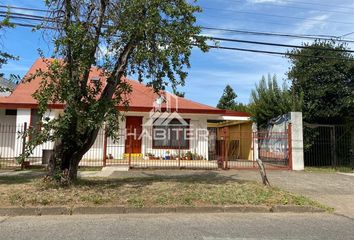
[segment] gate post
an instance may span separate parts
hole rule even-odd
[[[302,116],[302,112],[291,112],[291,143],[291,149],[288,150],[291,151],[291,161],[292,170],[304,170],[304,159],[303,138],[303,127]]]
[[[252,134],[253,140],[252,138],[253,150],[253,162],[254,160],[253,164],[255,167],[255,162],[259,157],[259,149],[258,136],[258,132],[257,125],[258,124],[254,123],[252,125]]]

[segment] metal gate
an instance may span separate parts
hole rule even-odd
[[[267,169],[291,169],[291,157],[292,153],[291,146],[291,124],[288,124],[288,128],[287,131],[281,132],[275,132],[265,131],[253,132],[249,140],[252,141],[252,153],[251,159],[246,159],[240,158],[240,155],[236,152],[244,139],[241,138],[232,140],[226,139],[217,141],[217,152],[219,168],[228,169],[257,169],[258,166],[255,160],[258,158],[262,160]]]
[[[348,126],[342,125],[334,125],[312,124],[305,124],[304,127],[304,150],[305,166],[329,166],[333,168],[340,167],[347,167],[354,168],[353,145],[353,128]]]

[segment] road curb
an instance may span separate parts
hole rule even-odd
[[[270,208],[270,211],[276,213],[288,212],[299,213],[309,213],[325,212],[325,210],[323,209],[318,208],[310,206],[298,206],[288,205],[290,206],[284,205],[275,205]]]
[[[111,207],[50,207],[8,208],[0,208],[0,216],[30,216],[53,215],[61,215],[106,214],[152,214],[175,213],[247,213],[286,213],[290,212],[295,213],[315,213],[324,212],[326,210],[309,206],[279,205],[268,207],[270,206],[249,206],[231,205],[229,206],[216,206],[194,207],[183,206],[175,207],[153,207],[139,208],[119,206]]]

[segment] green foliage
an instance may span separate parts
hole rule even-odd
[[[185,96],[185,92],[182,92],[175,89],[173,89],[173,94],[177,95],[176,96],[184,98]]]
[[[1,70],[3,66],[8,63],[9,60],[17,60],[18,58],[0,49],[0,68]],[[9,91],[13,90],[11,88],[12,84],[14,81],[19,79],[19,77],[15,75],[10,75],[10,81],[6,81],[6,85],[8,85],[8,87],[4,87],[0,85],[0,92]],[[3,29],[13,27],[13,24],[11,24],[8,17],[6,17],[1,21],[0,22],[0,31],[6,31]],[[3,77],[3,73],[1,71],[0,73],[0,82],[1,84],[3,80],[5,84],[5,80],[1,77]]]
[[[240,112],[244,112],[249,113],[250,111],[249,105],[247,104],[240,103],[236,103],[233,107],[232,110]]]
[[[233,88],[229,85],[228,84],[225,88],[221,97],[218,104],[217,103],[217,108],[222,109],[232,109],[234,108],[236,104],[235,99],[237,98],[237,94],[234,92]]]
[[[275,74],[272,78],[269,74],[267,81],[264,75],[259,83],[251,93],[251,102],[249,108],[249,112],[251,113],[253,120],[257,123],[259,127],[265,126],[270,119],[287,113],[291,111],[299,111],[301,108],[301,97],[297,98],[289,91],[289,87],[284,83],[282,87],[279,86]]]
[[[201,29],[196,24],[195,14],[202,10],[186,0],[102,0],[98,3],[94,0],[65,1],[61,0],[46,0],[48,7],[59,20],[52,23],[54,29],[59,29],[55,33],[55,51],[53,55],[56,59],[45,59],[48,70],[39,70],[27,80],[31,81],[35,77],[42,77],[41,85],[34,95],[39,104],[39,113],[44,114],[50,103],[64,103],[66,106],[62,114],[56,119],[48,119],[41,124],[44,131],[37,134],[39,141],[34,139],[28,148],[29,152],[39,143],[48,140],[56,141],[59,154],[56,158],[62,162],[61,167],[65,169],[77,165],[86,151],[92,146],[100,128],[105,124],[109,136],[117,140],[118,136],[119,119],[122,115],[116,106],[129,107],[129,100],[127,96],[131,91],[131,86],[124,80],[124,76],[131,75],[138,75],[141,82],[144,78],[150,86],[158,93],[169,85],[175,90],[178,85],[184,85],[185,79],[187,75],[186,68],[190,67],[189,59],[193,46],[197,46],[203,51],[207,51],[206,38],[199,36]],[[93,85],[90,81],[90,70],[95,64],[101,72],[100,80]],[[103,82],[103,77],[108,80]]]
[[[354,58],[352,54],[346,51],[348,49],[346,45],[342,44],[338,44],[333,41],[322,41],[318,40],[311,44],[303,44],[307,48],[301,49],[293,49],[288,56],[292,65],[291,69],[288,73],[288,77],[292,83],[292,90],[296,96],[303,96],[303,114],[305,122],[326,123],[342,123],[349,116],[353,117],[354,103]],[[301,57],[306,55],[310,57]]]
[[[1,69],[3,65],[7,63],[7,61],[13,59],[13,60],[16,59],[14,56],[8,53],[3,51],[0,48],[0,69]],[[13,27],[13,26],[10,22],[8,17],[5,17],[4,19],[0,21],[0,31],[4,31],[5,28]],[[4,76],[1,73],[0,72],[0,77]]]

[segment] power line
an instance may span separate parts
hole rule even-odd
[[[312,58],[327,59],[338,60],[349,61],[353,61],[354,63],[354,59],[341,58],[326,56],[315,56],[302,54],[284,53],[285,52],[268,51],[255,49],[239,48],[234,47],[218,46],[208,45],[209,48],[216,49],[226,50],[237,51],[249,52],[258,53],[268,54],[275,55],[288,56],[303,57]]]
[[[231,50],[236,51],[240,51],[258,53],[269,54],[287,56],[293,56],[314,57],[308,55],[308,56],[301,54],[283,53],[285,52],[268,51],[255,49],[241,48],[232,47],[220,46],[215,46],[209,45],[210,48],[215,49]],[[282,47],[307,48],[303,46],[301,46],[289,45],[265,42],[261,42],[244,40],[234,39],[224,38],[210,37],[211,39],[223,41],[228,41],[253,44],[266,45],[268,45]],[[26,14],[19,14],[18,18],[20,19],[33,20],[54,20],[52,19],[43,17],[43,16],[30,15]],[[19,26],[28,27],[37,27],[38,25],[22,23],[12,23]],[[349,60],[347,59],[332,57],[331,57],[324,56],[319,58],[323,58],[328,59]],[[52,29],[56,29],[51,27],[46,26],[42,26],[42,28]],[[3,17],[8,15],[0,15],[1,16]],[[346,52],[354,52],[350,50]],[[350,61],[354,61],[351,58]],[[30,18],[32,17],[33,19]],[[325,49],[328,50],[330,49]]]
[[[295,48],[307,49],[312,47],[310,47],[297,45],[284,44],[265,42],[257,41],[253,41],[236,39],[224,38],[214,37],[208,37],[214,40],[230,42],[246,43],[250,44],[263,45],[280,47]],[[316,47],[316,49],[323,50],[325,50],[337,52],[345,52],[354,53],[354,50],[346,50],[336,49],[320,48]],[[205,36],[207,37],[209,36]]]
[[[207,45],[209,48],[214,49],[226,50],[237,51],[248,52],[266,54],[282,56],[291,56],[306,57],[311,58],[328,59],[337,60],[350,61],[354,61],[354,59],[350,59],[334,57],[325,56],[317,57],[310,55],[298,54],[288,53],[273,51],[268,51],[256,49],[240,48],[235,47],[217,46],[211,45]],[[25,27],[36,27],[36,25],[19,23],[15,23],[13,22],[12,24]],[[56,28],[46,27],[42,27],[45,28],[54,29]],[[193,46],[198,46],[197,44],[193,44]]]
[[[1,8],[15,9],[20,10],[34,11],[37,12],[44,12],[48,13],[49,12],[48,10],[40,9],[33,8],[21,7],[9,5],[0,5]]]
[[[210,30],[216,30],[228,32],[232,32],[242,34],[260,35],[269,36],[289,37],[293,38],[314,39],[319,39],[323,38],[328,39],[339,38],[336,36],[324,35],[320,35],[298,34],[279,33],[269,32],[264,32],[245,30],[230,29],[211,27],[202,27],[203,29]],[[44,16],[20,13],[16,13],[0,12],[0,13],[7,14],[6,16],[10,16],[8,14],[14,18],[20,19],[19,16],[23,16],[25,20],[32,20],[39,21],[43,20],[47,20],[51,19]],[[34,10],[50,12],[49,10],[36,9],[32,8],[24,8],[22,9]],[[0,5],[0,9],[2,7],[7,7],[9,6]],[[345,39],[341,39],[340,41],[346,41]],[[20,8],[18,7],[13,7],[16,8]]]
[[[313,35],[297,34],[283,33],[267,32],[253,31],[249,30],[231,29],[227,28],[209,27],[200,27],[203,29],[207,30],[211,30],[227,32],[240,34],[255,35],[265,36],[282,37],[294,38],[311,39],[313,40],[318,39],[323,39],[327,40],[330,39],[337,38],[337,36],[321,35]],[[346,41],[343,38],[342,41]]]
[[[277,46],[284,47],[303,48],[307,48],[303,46],[284,44],[273,43],[265,42],[249,41],[245,40],[233,39],[227,38],[213,37],[207,36],[207,37],[215,40],[224,41],[235,42],[244,43],[257,44],[262,45]],[[31,15],[25,14],[15,14],[8,16],[9,15],[4,15],[4,12],[0,11],[0,17],[4,17],[7,16],[11,18],[18,19],[30,20],[41,21],[53,22],[55,21],[51,18],[47,18],[40,16]],[[12,16],[15,15],[17,16]]]
[[[266,32],[252,31],[248,30],[230,29],[225,28],[209,27],[200,27],[203,29],[208,30],[212,30],[221,31],[239,34],[257,35],[264,36],[285,37],[291,38],[308,39],[314,40],[318,39],[323,40],[329,40],[334,39],[337,41],[341,42],[354,43],[354,41],[352,41],[344,39],[337,39],[338,37],[337,36],[321,35],[312,35],[294,34],[282,33]]]

